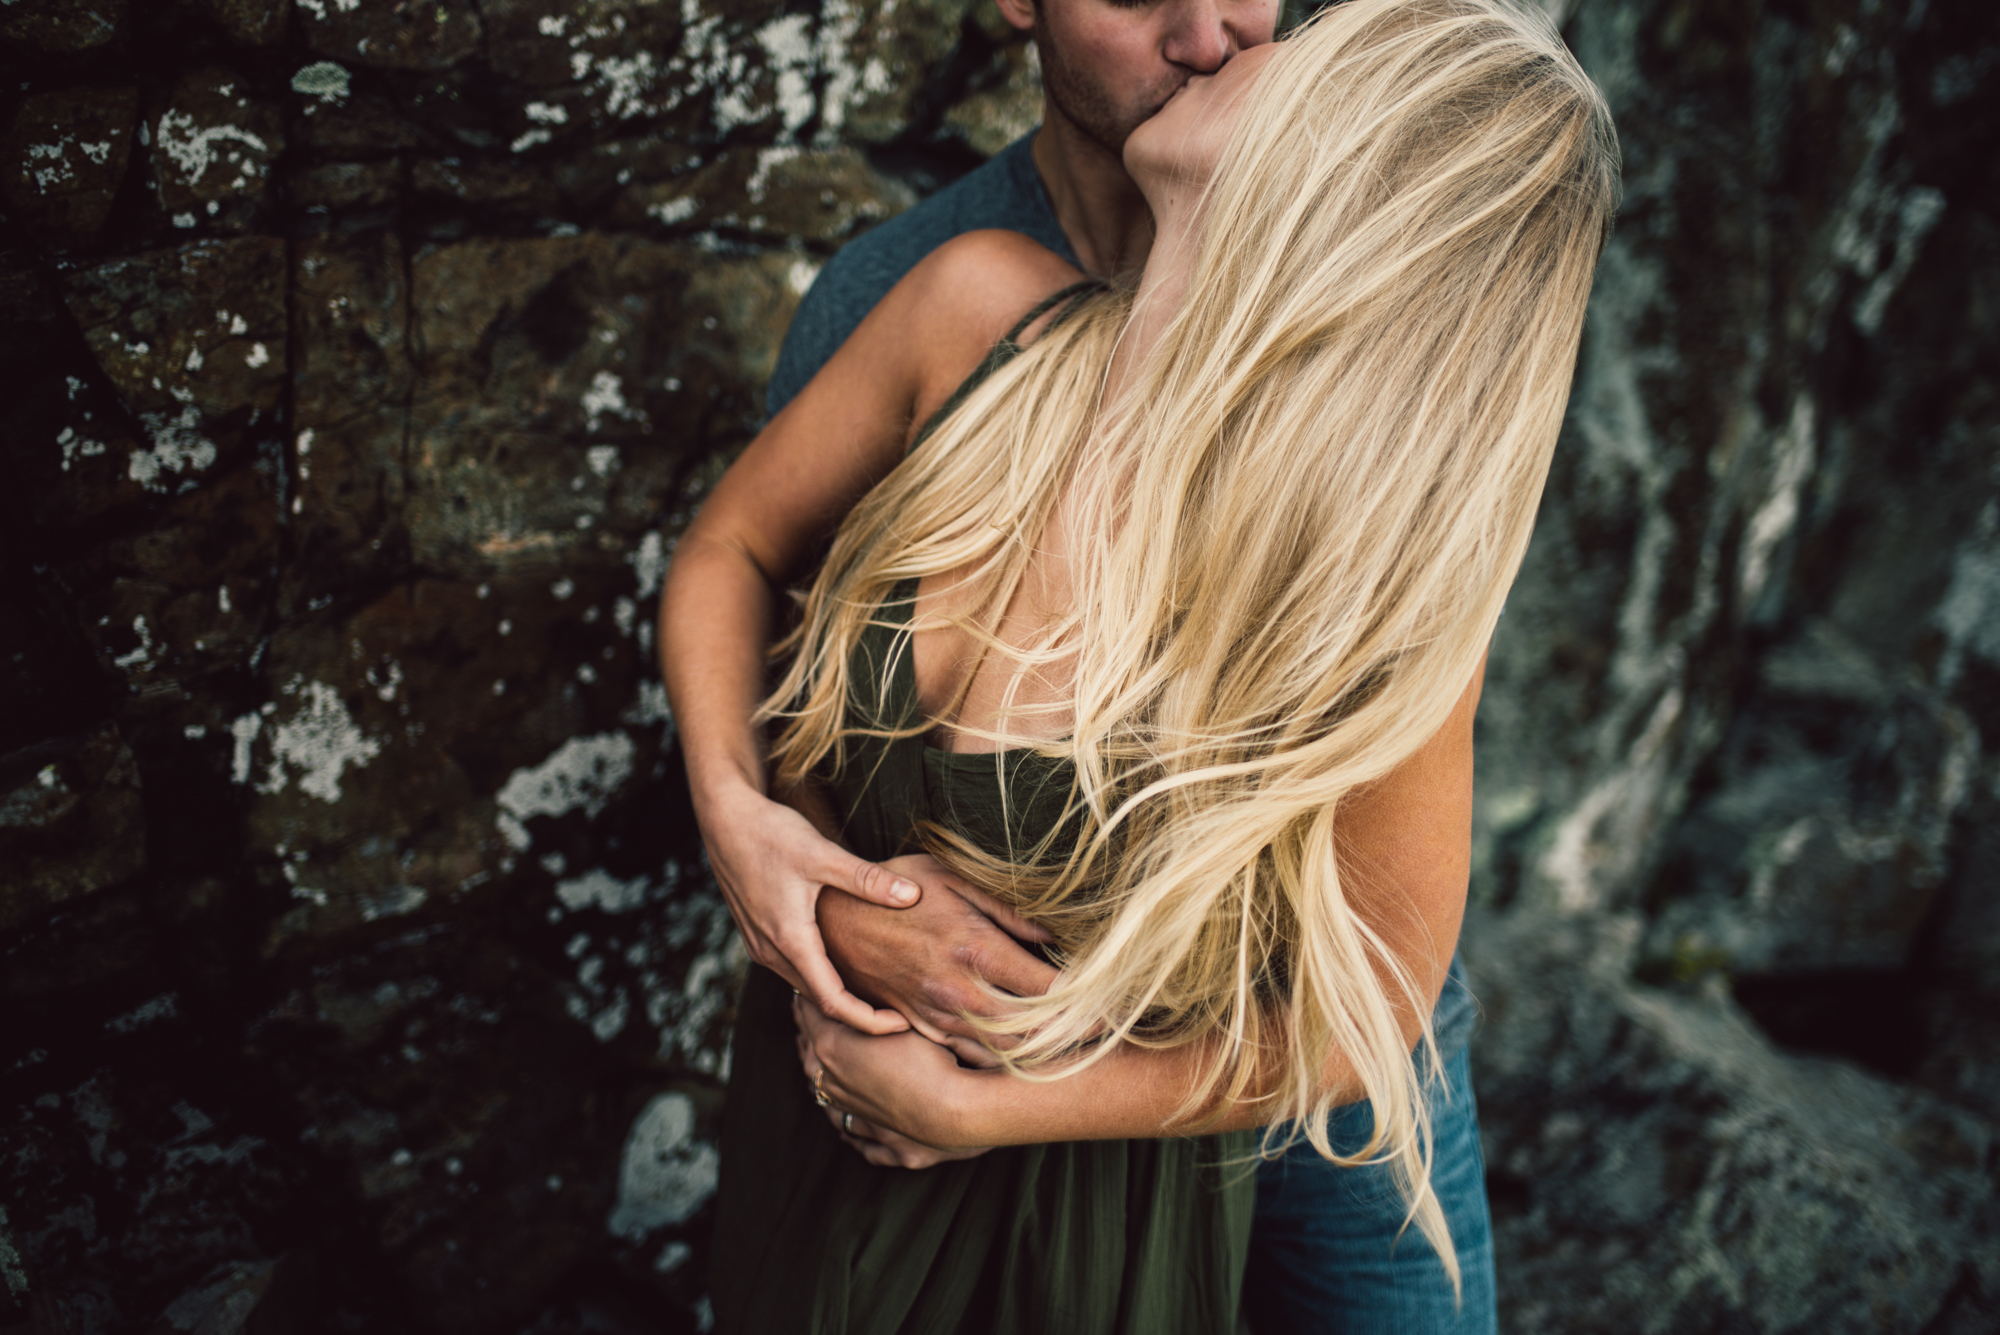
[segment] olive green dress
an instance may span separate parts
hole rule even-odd
[[[1254,1134],[1028,1145],[915,1171],[873,1167],[843,1143],[814,1101],[795,1052],[790,988],[774,975],[754,965],[739,1007],[725,1115],[711,1295],[719,1335],[1226,1335],[1234,1330],[1254,1197]],[[977,754],[946,753],[910,736],[892,740],[850,738],[846,764],[830,778],[850,849],[872,861],[897,855],[917,820],[936,820],[997,851],[1030,845],[1060,814],[1071,784],[1067,763],[1027,750]],[[900,585],[857,645],[856,681],[880,685],[879,698],[853,702],[860,717],[902,729],[918,721],[918,704],[906,628],[915,586]],[[1010,335],[968,385],[1017,350]]]

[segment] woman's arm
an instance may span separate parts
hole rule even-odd
[[[1161,1051],[1125,1046],[1081,1073],[1055,1081],[1026,1081],[1002,1072],[963,1069],[947,1053],[914,1034],[870,1039],[805,1011],[799,1017],[808,1045],[800,1052],[808,1080],[825,1067],[819,1082],[837,1111],[852,1111],[858,1122],[895,1131],[909,1140],[945,1149],[1086,1139],[1151,1137],[1252,1127],[1272,1120],[1256,1096],[1183,1118],[1180,1106],[1198,1071],[1201,1053],[1192,1047]],[[1360,908],[1417,985],[1423,1011],[1399,1005],[1405,1038],[1413,1048],[1446,977],[1464,910],[1470,862],[1473,724],[1484,664],[1439,733],[1392,774],[1351,799],[1340,823],[1342,872]],[[1343,1052],[1327,1053],[1322,1084],[1344,1103],[1363,1095]]]
[[[957,238],[925,259],[890,292],[814,379],[754,440],[724,476],[678,545],[662,598],[659,634],[662,668],[687,764],[695,810],[719,882],[754,958],[805,991],[828,1013],[870,1032],[895,1032],[907,1023],[893,1012],[877,1012],[847,992],[827,958],[813,914],[820,888],[829,885],[891,908],[916,902],[917,886],[830,843],[805,817],[768,797],[763,740],[749,723],[764,688],[777,599],[852,505],[900,460],[915,424],[940,405],[1027,307],[1074,276],[1068,265],[1031,241],[1010,233],[984,232]]]

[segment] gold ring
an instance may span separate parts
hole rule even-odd
[[[825,1073],[825,1068],[822,1064],[815,1074],[812,1081],[813,1094],[816,1105],[823,1109],[829,1106],[831,1102],[830,1098],[825,1092],[821,1083]]]

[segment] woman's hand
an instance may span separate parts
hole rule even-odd
[[[917,903],[923,892],[911,878],[859,858],[823,836],[801,812],[739,784],[731,792],[697,805],[697,815],[712,869],[754,960],[782,977],[827,1015],[864,1033],[882,1035],[907,1031],[910,1023],[894,1010],[877,1010],[849,992],[828,957],[816,919],[816,903],[827,886],[884,907],[901,908]]]
[[[988,1147],[967,1140],[962,1112],[966,1099],[976,1100],[984,1085],[1009,1078],[999,1073],[971,1071],[960,1067],[949,1051],[913,1032],[877,1037],[858,1033],[794,998],[794,1016],[799,1029],[798,1049],[804,1076],[826,1099],[829,1119],[855,1149],[876,1165],[917,1168],[983,1154]]]
[[[953,1150],[944,1150],[921,1143],[845,1110],[830,1100],[822,1111],[844,1143],[874,1166],[910,1169],[924,1169],[942,1163],[979,1157],[988,1151],[988,1147]],[[806,1036],[802,1032],[796,1036],[800,1057],[809,1079],[821,1069]]]

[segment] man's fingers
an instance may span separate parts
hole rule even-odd
[[[1011,942],[1004,942],[988,937],[969,962],[974,972],[987,983],[1018,996],[1038,996],[1044,994],[1053,984],[1059,973],[1055,967]]]
[[[816,929],[807,929],[777,940],[776,944],[798,976],[790,980],[795,991],[807,997],[825,1014],[865,1033],[880,1034],[903,1032],[909,1024],[894,1012],[879,1012],[847,991],[842,979],[826,954],[822,939]]]
[[[875,904],[891,908],[907,908],[921,899],[921,889],[910,879],[900,876],[877,864],[854,858],[843,853],[828,869],[823,878],[827,884]]]
[[[989,894],[960,880],[955,880],[953,887],[966,901],[1015,939],[1026,942],[1045,945],[1053,943],[1054,937],[1047,929],[1024,918]]]
[[[979,1069],[990,1069],[999,1066],[998,1059],[984,1046],[972,1039],[954,1035],[944,1044],[963,1065]]]
[[[910,1028],[909,1022],[894,1010],[878,1010],[846,990],[838,973],[825,955],[822,947],[816,959],[801,959],[804,949],[796,949],[791,953],[795,964],[801,964],[802,986],[797,987],[823,1014],[863,1033],[879,1036],[903,1032]],[[819,940],[815,932],[812,943],[819,947]]]

